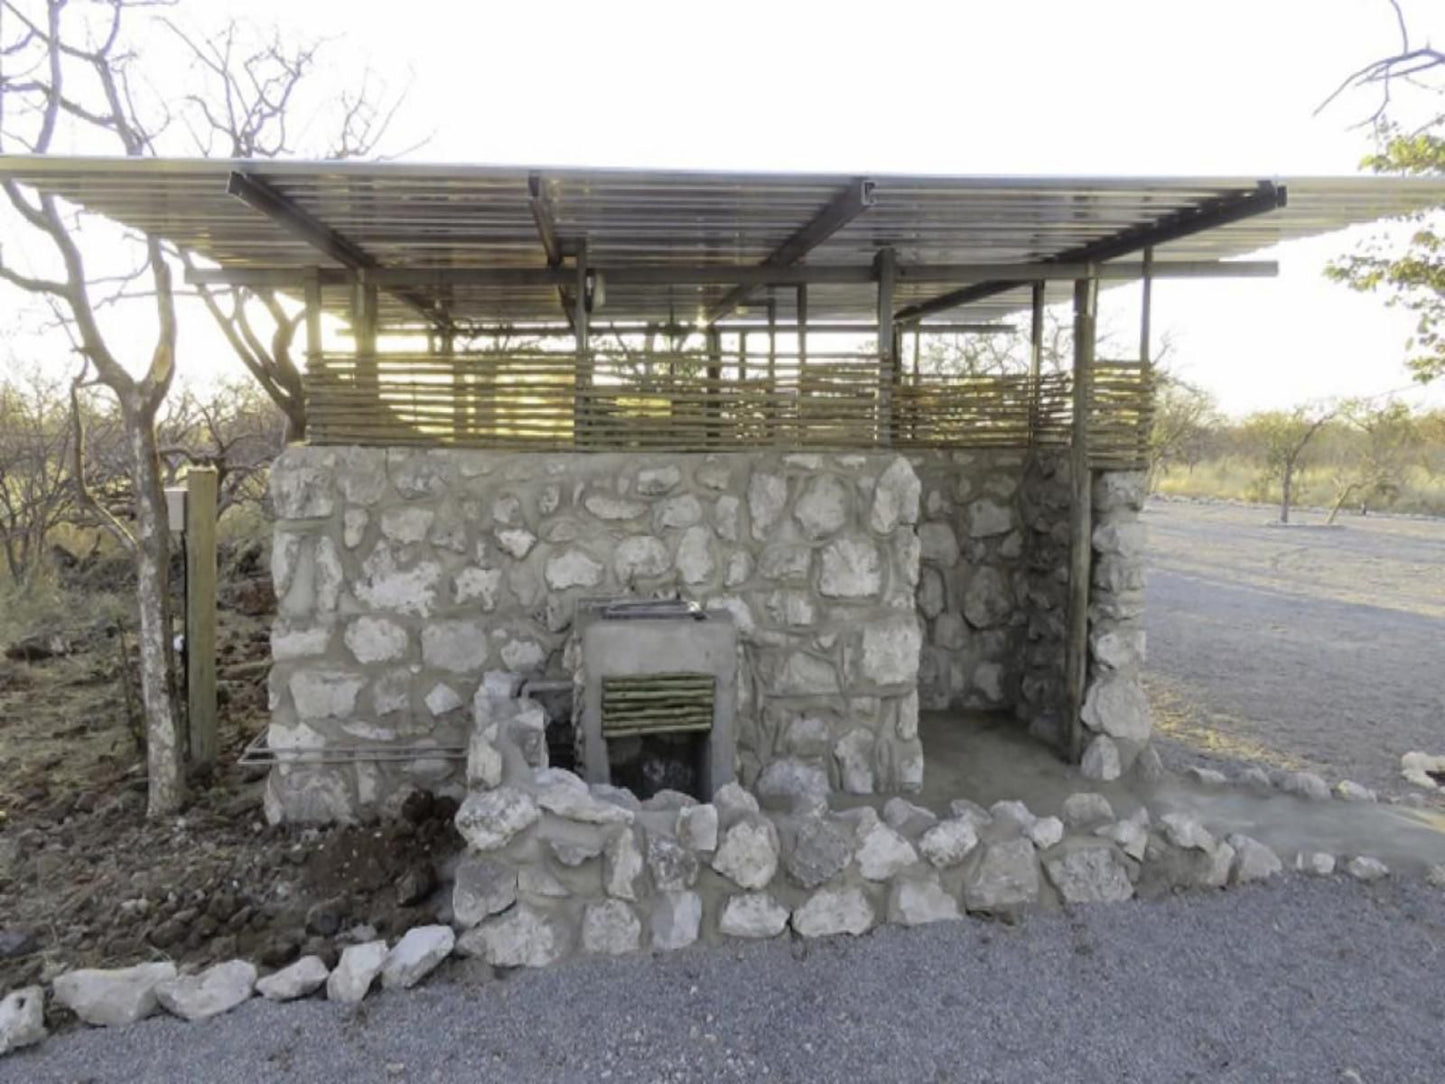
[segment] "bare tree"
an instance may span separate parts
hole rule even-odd
[[[1150,435],[1149,487],[1151,492],[1161,476],[1177,463],[1184,463],[1192,469],[1202,455],[1209,435],[1219,419],[1217,402],[1211,393],[1168,372],[1159,372],[1155,378],[1155,408]]]
[[[17,584],[26,583],[40,562],[48,534],[68,518],[74,500],[67,401],[63,385],[35,371],[0,383],[0,546],[10,578]]]
[[[1440,93],[1443,88],[1429,81],[1445,72],[1445,53],[1431,46],[1430,42],[1420,45],[1414,41],[1399,0],[1386,0],[1392,12],[1399,36],[1398,50],[1388,55],[1375,58],[1346,76],[1336,88],[1315,110],[1317,115],[1350,92],[1370,92],[1376,96],[1375,108],[1356,126],[1378,128],[1388,120],[1394,103],[1394,92],[1400,84]],[[1414,134],[1445,121],[1445,114],[1435,112]]]
[[[156,333],[140,375],[133,375],[100,324],[92,279],[75,233],[71,212],[53,195],[28,192],[9,179],[3,185],[9,207],[49,255],[42,271],[0,261],[0,277],[19,289],[44,298],[65,315],[84,369],[76,385],[102,383],[115,397],[125,425],[134,503],[134,524],[127,525],[96,504],[95,510],[136,557],[141,684],[146,720],[149,816],[162,816],[179,810],[184,796],[183,761],[174,684],[168,580],[169,537],[154,421],[174,378],[177,327],[172,268],[154,234],[142,238],[143,265],[154,307]],[[153,134],[141,124],[132,94],[130,54],[121,39],[126,14],[145,0],[111,0],[101,18],[93,5],[75,9],[64,0],[28,4],[5,0],[6,36],[0,43],[7,63],[0,85],[0,150],[45,154],[53,148],[63,117],[131,158],[151,154]],[[83,500],[87,492],[82,484],[76,487]]]

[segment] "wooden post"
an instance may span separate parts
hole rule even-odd
[[[1072,495],[1070,507],[1070,540],[1065,675],[1067,714],[1066,754],[1072,763],[1080,763],[1083,754],[1084,730],[1081,717],[1087,673],[1088,624],[1092,547],[1092,474],[1089,463],[1089,417],[1097,315],[1098,279],[1092,277],[1076,281],[1074,297],[1074,343],[1070,463]]]
[[[893,388],[897,375],[896,337],[894,332],[893,303],[896,272],[896,257],[893,249],[886,247],[877,252],[874,263],[877,274],[877,331],[878,397],[877,442],[880,447],[891,447],[894,442],[893,421]]]
[[[806,363],[807,357],[808,290],[806,284],[799,284],[796,289],[797,354],[801,381],[801,367]]]
[[[706,368],[706,389],[703,405],[704,414],[710,424],[704,429],[704,442],[709,446],[716,444],[719,434],[719,428],[716,420],[719,414],[718,390],[721,380],[721,335],[715,326],[710,326],[706,333],[708,360]]]
[[[1045,292],[1045,283],[1040,281],[1032,284],[1032,294],[1029,383],[1029,445],[1031,449],[1036,446],[1038,437],[1037,432],[1040,423],[1043,338],[1043,323]]]
[[[1138,462],[1148,467],[1151,435],[1150,427],[1153,411],[1153,377],[1151,331],[1152,319],[1152,292],[1154,253],[1152,246],[1144,249],[1141,285],[1140,361],[1141,400],[1141,415],[1138,420],[1138,431],[1136,453]]]
[[[573,320],[576,347],[574,381],[574,417],[573,450],[582,450],[587,443],[586,430],[586,419],[589,407],[590,367],[589,314],[587,304],[587,288],[588,262],[586,241],[578,242],[575,259],[576,277]]]
[[[217,757],[216,631],[217,609],[217,580],[216,535],[218,474],[214,467],[191,468],[186,475],[185,552],[186,566],[186,599],[187,711],[190,761],[196,765],[214,766]]]

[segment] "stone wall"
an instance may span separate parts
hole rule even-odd
[[[923,497],[918,530],[922,564],[916,604],[926,623],[925,644],[920,664],[919,686],[922,705],[929,709],[1007,707],[1017,701],[1025,620],[1017,601],[1023,585],[1026,534],[1020,512],[1020,486],[1025,460],[1023,453],[1007,451],[937,451],[909,456],[922,484]]]
[[[811,455],[758,452],[700,455],[554,454],[296,446],[276,461],[270,485],[277,518],[272,566],[280,613],[273,631],[270,744],[280,760],[267,785],[267,812],[273,819],[330,820],[388,808],[414,787],[459,794],[470,703],[487,670],[559,678],[570,676],[562,658],[579,598],[678,595],[733,614],[741,637],[737,764],[744,782],[766,786],[765,766],[783,760],[781,771],[822,773],[831,787],[857,792],[916,788],[923,778],[916,689],[921,640],[915,604],[919,565],[918,480],[906,459],[892,454]]]

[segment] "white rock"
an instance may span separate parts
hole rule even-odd
[[[1014,528],[1015,516],[1013,510],[1008,506],[986,498],[973,501],[968,505],[965,514],[969,537],[975,539],[990,537],[1005,534]]]
[[[671,465],[643,468],[638,471],[636,482],[636,493],[645,496],[658,496],[666,493],[677,486],[681,480],[681,473],[678,467]]]
[[[922,634],[919,621],[913,613],[907,613],[870,621],[864,628],[860,640],[858,669],[864,682],[877,685],[912,684],[916,682],[922,643]]]
[[[1014,596],[1008,580],[1002,571],[992,566],[982,566],[974,570],[965,587],[962,599],[963,614],[969,624],[978,629],[992,629],[1004,624],[1014,612]]]
[[[976,821],[967,817],[955,817],[943,821],[926,831],[920,839],[918,848],[929,862],[939,869],[946,869],[958,865],[972,852],[979,842]]]
[[[968,799],[955,799],[950,802],[950,812],[953,817],[960,818],[970,821],[976,829],[986,828],[992,824],[992,815],[979,804]]]
[[[737,817],[747,813],[758,813],[760,808],[755,797],[733,780],[720,787],[714,794],[712,802],[720,818],[725,822],[729,823]]]
[[[205,1019],[231,1010],[251,997],[257,978],[256,967],[248,961],[232,960],[214,965],[197,974],[183,974],[162,982],[156,986],[156,994],[161,1006],[173,1014],[189,1021]]]
[[[1072,844],[1044,858],[1044,869],[1066,904],[1081,904],[1124,901],[1132,898],[1134,890],[1122,855],[1105,841]]]
[[[495,531],[494,536],[502,550],[516,560],[522,560],[531,550],[537,540],[536,535],[524,528],[503,528]]]
[[[1335,872],[1336,866],[1336,860],[1334,856],[1325,852],[1301,852],[1296,856],[1295,869],[1313,876],[1324,877],[1329,876]]]
[[[1237,833],[1229,836],[1227,841],[1235,851],[1230,877],[1232,883],[1240,884],[1266,880],[1283,872],[1283,864],[1273,850],[1251,837]]]
[[[542,809],[561,817],[588,824],[630,824],[636,815],[629,810],[607,801],[597,799],[588,792],[583,783],[581,789],[564,782],[554,782],[533,787],[532,797]]]
[[[405,989],[413,987],[429,974],[452,953],[456,938],[452,927],[445,925],[425,925],[411,928],[387,954],[381,968],[382,986],[387,989]]]
[[[787,501],[787,480],[781,476],[755,471],[749,480],[747,492],[747,499],[753,537],[760,541],[767,537],[778,520]]]
[[[1222,786],[1228,783],[1227,777],[1220,771],[1197,766],[1191,766],[1185,769],[1185,775],[1195,782],[1207,786]]]
[[[1325,780],[1317,774],[1303,771],[1286,773],[1280,777],[1278,786],[1282,791],[1310,800],[1321,801],[1330,799],[1330,789]]]
[[[402,506],[385,509],[380,515],[381,533],[392,541],[404,544],[421,542],[426,536],[432,524],[435,515],[432,510],[415,506]]]
[[[1062,820],[1067,827],[1077,830],[1087,829],[1101,823],[1113,821],[1115,817],[1112,807],[1104,796],[1093,792],[1080,792],[1070,795],[1064,802],[1062,813]]]
[[[654,899],[651,910],[650,923],[652,947],[657,950],[668,951],[679,949],[696,942],[699,934],[702,916],[702,898],[694,891],[677,892],[660,892]],[[786,922],[786,911],[782,921]]]
[[[1369,883],[1389,876],[1389,869],[1384,863],[1372,857],[1364,856],[1356,856],[1349,859],[1345,865],[1346,872],[1352,877],[1359,881]]]
[[[710,802],[677,810],[675,829],[679,840],[682,844],[700,852],[715,851],[718,840],[718,811],[716,806]]]
[[[469,786],[490,789],[500,785],[503,774],[503,758],[496,746],[479,731],[474,731],[469,739],[467,765],[467,782]]]
[[[41,1041],[48,1035],[44,1021],[44,989],[39,986],[30,986],[15,990],[0,1000],[0,1056]]]
[[[918,861],[918,855],[913,846],[895,830],[882,823],[877,823],[865,834],[856,854],[857,863],[864,878],[875,881],[886,881],[908,866]]]
[[[730,897],[724,906],[719,921],[719,932],[729,936],[745,938],[770,938],[782,933],[788,922],[791,913],[770,894],[765,892],[749,892]]]
[[[779,854],[779,843],[776,830],[770,821],[755,815],[747,815],[724,831],[711,863],[712,868],[730,879],[741,888],[754,890],[766,887],[776,872]]]
[[[329,976],[326,985],[328,1000],[350,1003],[359,1002],[365,997],[375,979],[380,972],[388,954],[387,943],[383,940],[375,940],[347,946],[343,951],[336,967]]]
[[[843,934],[860,935],[872,927],[875,920],[874,909],[861,889],[856,887],[825,887],[814,892],[792,915],[792,926],[799,935],[808,938]]]
[[[823,549],[820,560],[819,592],[828,598],[847,599],[871,598],[878,594],[882,586],[882,567],[877,546],[869,539],[842,537],[831,542]]]
[[[1142,743],[1149,739],[1152,729],[1149,704],[1135,676],[1110,673],[1092,682],[1089,686],[1081,713],[1082,721],[1091,729],[1109,736]]]
[[[655,577],[665,574],[671,566],[671,559],[666,546],[660,539],[652,536],[635,536],[622,540],[615,549],[613,560],[614,570],[619,581],[623,584],[629,584],[639,577]]]
[[[872,732],[860,727],[851,731],[836,742],[833,751],[843,790],[852,794],[872,794],[875,788],[873,765],[873,753],[876,741]]]
[[[540,810],[529,795],[512,786],[503,786],[489,791],[469,793],[459,809],[454,820],[458,831],[473,849],[483,851],[500,848],[540,818]]]
[[[779,798],[794,798],[825,797],[831,792],[827,772],[819,764],[794,758],[782,758],[768,763],[754,785],[760,796]]]
[[[1034,823],[1027,829],[1025,833],[1038,849],[1045,850],[1058,844],[1064,838],[1064,825],[1058,817],[1050,816],[1036,819]]]
[[[621,900],[611,899],[588,904],[584,910],[582,924],[582,947],[585,952],[594,954],[619,955],[639,950],[641,935],[641,923],[631,907]]]
[[[1445,755],[1432,755],[1417,750],[1404,754],[1401,758],[1401,774],[1410,784],[1429,790],[1437,790],[1440,785],[1433,776],[1445,773]]]
[[[835,533],[848,521],[850,502],[848,490],[839,479],[831,475],[821,475],[809,482],[794,505],[793,514],[806,537],[815,540],[825,538]]]
[[[909,524],[917,522],[921,484],[919,478],[907,460],[900,456],[880,475],[874,489],[874,497],[869,519],[871,529],[881,534],[891,533],[900,524]]]
[[[1234,848],[1228,842],[1219,842],[1210,850],[1206,852],[1209,859],[1209,866],[1200,882],[1202,886],[1220,888],[1225,886],[1233,869],[1235,854]]]
[[[646,848],[646,862],[655,888],[661,892],[679,892],[691,888],[696,881],[700,869],[696,853],[668,835],[651,831],[647,833]]]
[[[1013,911],[1037,899],[1040,886],[1038,861],[1033,844],[1024,838],[987,843],[982,847],[979,860],[966,871],[963,883],[963,901],[967,910],[977,912]]]
[[[487,569],[472,567],[460,570],[454,577],[455,598],[458,604],[477,602],[482,611],[489,612],[495,609],[502,588],[503,574],[502,569]]]
[[[1350,802],[1377,802],[1377,796],[1374,791],[1358,783],[1348,780],[1343,780],[1336,784],[1333,791],[1336,797],[1342,800]]]
[[[1166,840],[1173,845],[1185,849],[1196,849],[1204,851],[1212,851],[1216,844],[1214,838],[1194,816],[1181,813],[1169,813],[1161,817],[1160,821]]]
[[[564,956],[568,947],[564,930],[547,914],[524,904],[519,904],[509,911],[464,933],[458,941],[457,949],[463,955],[480,957],[495,967],[543,967]]]
[[[489,650],[486,626],[481,622],[469,619],[451,619],[429,622],[421,631],[422,661],[428,666],[456,673],[469,674],[480,671],[487,661]]]
[[[463,700],[452,688],[444,683],[437,683],[425,698],[426,705],[432,716],[440,716],[463,706]]]
[[[684,531],[679,542],[674,564],[685,583],[697,585],[706,582],[712,575],[715,569],[712,539],[707,527],[693,526]]]
[[[1139,823],[1133,820],[1126,819],[1115,823],[1100,826],[1094,829],[1094,835],[1107,839],[1119,846],[1126,855],[1137,860],[1142,860],[1147,852],[1148,836],[1146,829]]]
[[[288,1001],[309,996],[324,985],[329,975],[329,970],[320,956],[309,955],[303,957],[286,967],[257,981],[255,986],[256,992],[269,1001]]]
[[[921,558],[944,569],[950,569],[958,562],[959,550],[956,534],[948,524],[940,522],[926,522],[917,527],[917,536],[920,542]]]
[[[637,843],[634,831],[629,827],[624,827],[609,838],[603,849],[603,884],[607,895],[615,898],[634,901],[638,899],[638,880],[644,870],[644,857]]]
[[[900,797],[892,797],[884,805],[882,813],[883,822],[904,836],[911,837],[919,835],[938,823],[939,818],[929,810],[908,801]]]
[[[995,824],[1011,823],[1026,835],[1028,830],[1038,819],[1023,801],[1016,800],[1000,800],[990,806],[988,812]]]
[[[290,676],[288,683],[297,716],[303,720],[344,719],[352,715],[357,697],[366,681],[361,675],[349,671],[335,670],[298,670]]]
[[[155,992],[158,985],[175,977],[177,973],[174,965],[168,962],[138,964],[128,968],[108,970],[82,969],[65,973],[54,979],[53,992],[58,1002],[75,1013],[85,1023],[98,1026],[117,1026],[132,1023],[153,1013],[160,1006]]]
[[[581,550],[570,549],[559,555],[551,558],[546,562],[544,573],[548,586],[558,592],[573,587],[593,587],[602,582],[604,567],[589,555]]]
[[[899,925],[914,926],[935,922],[959,919],[961,915],[957,901],[942,888],[936,874],[899,878],[891,887],[888,905],[888,921]]]
[[[1089,743],[1084,752],[1080,766],[1080,773],[1084,778],[1095,781],[1106,782],[1117,780],[1122,775],[1122,767],[1118,747],[1109,735],[1101,734],[1095,736]]]
[[[647,505],[639,501],[618,498],[602,493],[589,494],[582,503],[588,512],[600,519],[611,521],[634,519],[642,515],[647,509]]]

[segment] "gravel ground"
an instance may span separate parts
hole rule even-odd
[[[1445,521],[1382,517],[1345,517],[1343,527],[1325,528],[1320,514],[1301,513],[1299,526],[1270,526],[1271,510],[1257,506],[1152,502],[1145,514],[1151,545],[1148,588],[1148,684],[1166,743],[1165,758],[1180,762],[1252,760],[1319,771],[1330,779],[1350,778],[1383,791],[1403,793],[1409,789],[1399,776],[1399,756],[1414,749],[1445,754]]]
[[[912,930],[885,928],[861,939],[698,948],[656,959],[584,960],[500,980],[454,971],[411,993],[378,995],[350,1011],[319,1000],[285,1007],[254,1001],[226,1016],[196,1025],[158,1018],[121,1031],[79,1030],[0,1061],[0,1082],[49,1082],[434,1081],[803,1081],[1144,1082],[1439,1082],[1445,987],[1439,957],[1445,933],[1445,895],[1418,882],[1387,882],[1368,888],[1351,882],[1290,880],[1273,885],[1031,917],[1018,927],[972,920]]]

